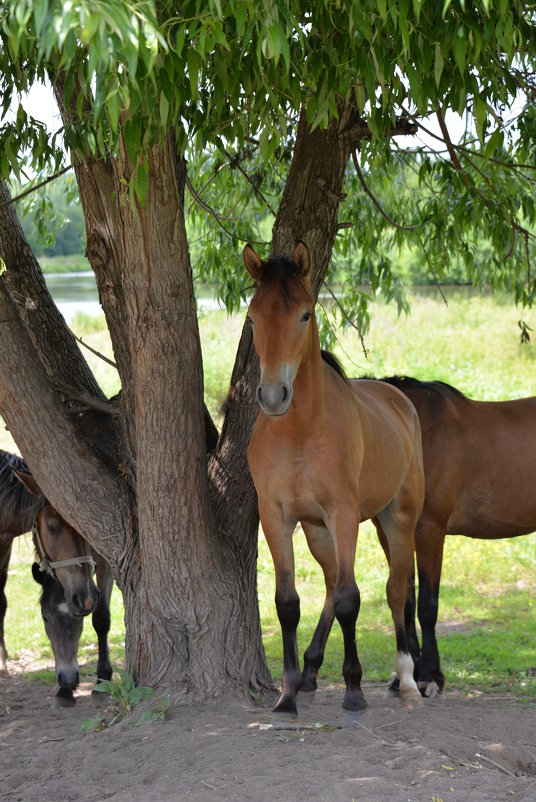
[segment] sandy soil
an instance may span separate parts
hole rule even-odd
[[[395,699],[387,698],[384,687],[364,684],[369,709],[359,716],[343,713],[341,687],[321,687],[313,699],[300,699],[300,717],[297,723],[274,721],[269,703],[255,704],[253,700],[227,700],[203,706],[183,707],[172,704],[166,721],[136,724],[145,702],[123,721],[102,732],[81,732],[81,722],[95,717],[110,702],[106,696],[91,694],[91,684],[82,683],[75,708],[61,709],[54,706],[55,688],[27,679],[35,665],[28,659],[9,663],[10,677],[0,679],[0,799],[24,802],[82,800],[86,802],[165,802],[175,800],[226,802],[232,800],[247,802],[322,800],[333,802],[492,802],[497,801],[536,802],[536,710],[507,696],[464,698],[452,691],[414,711],[403,710]]]

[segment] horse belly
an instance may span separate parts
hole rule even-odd
[[[448,521],[447,534],[460,534],[474,538],[493,539],[513,537],[528,534],[536,530],[536,494],[533,487],[517,473],[518,482],[505,487],[505,482],[494,482],[492,487],[467,486],[459,495]]]

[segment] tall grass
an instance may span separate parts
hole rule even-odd
[[[462,290],[448,294],[448,307],[438,295],[413,293],[411,317],[397,317],[396,310],[378,303],[374,306],[370,333],[367,338],[368,356],[364,355],[357,334],[350,329],[341,336],[336,353],[350,375],[371,374],[381,376],[395,373],[447,381],[474,398],[496,400],[536,394],[535,345],[519,345],[519,310],[500,299],[477,296]],[[504,541],[475,541],[459,537],[447,537],[440,600],[439,647],[448,684],[468,690],[499,689],[522,697],[536,697],[535,682],[530,668],[536,664],[533,632],[536,624],[536,535]],[[386,563],[372,526],[365,523],[360,530],[356,562],[356,575],[362,598],[358,627],[358,648],[366,680],[386,681],[394,665],[395,646],[389,610],[385,601]],[[7,589],[9,606],[6,622],[6,643],[13,658],[28,649],[45,659],[52,659],[37,607],[38,589],[30,575],[31,547],[23,538],[15,546]],[[230,318],[222,311],[203,315],[200,325],[204,362],[206,403],[217,420],[227,389],[244,315]],[[324,599],[322,575],[308,551],[300,529],[295,535],[297,582],[302,603],[299,642],[302,653],[310,639]],[[274,582],[272,562],[261,531],[259,540],[258,587],[265,651],[275,679],[281,675],[281,637],[274,605]],[[341,680],[342,640],[337,623],[328,644],[321,676],[326,681],[337,682]],[[111,650],[117,666],[123,657],[122,603],[117,589],[113,594]],[[109,396],[119,389],[117,374],[110,366],[88,352],[86,356]],[[111,357],[108,336],[104,330],[78,320],[85,342]],[[88,622],[81,643],[81,657],[93,671],[96,658],[94,633]],[[0,432],[0,447],[16,450],[13,442],[5,431]],[[525,321],[536,331],[536,313],[524,314]]]

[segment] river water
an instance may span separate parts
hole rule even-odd
[[[102,314],[102,308],[99,302],[95,279],[92,271],[80,272],[45,274],[46,284],[57,306],[67,322],[71,321],[76,312],[80,311],[89,316],[94,316]],[[210,294],[206,297],[198,298],[198,310],[211,311],[225,308]]]
[[[46,274],[45,279],[54,300],[67,322],[71,321],[76,312],[80,311],[90,316],[102,314],[102,309],[100,305],[94,275],[91,271],[81,272]],[[214,311],[225,308],[215,297],[212,289],[209,287],[203,288],[198,297],[198,309],[204,311]],[[478,290],[467,286],[444,286],[441,293],[448,299],[458,296],[467,297],[478,294]],[[412,293],[419,296],[430,297],[440,300],[440,295],[436,286],[412,287]],[[495,297],[500,300],[501,294],[497,293]]]

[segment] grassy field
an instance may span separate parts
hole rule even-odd
[[[535,345],[520,345],[517,322],[522,314],[511,304],[459,290],[449,294],[447,307],[438,296],[413,294],[411,317],[398,319],[395,310],[378,303],[374,308],[371,330],[367,338],[368,358],[364,356],[356,333],[348,330],[341,338],[336,352],[350,375],[404,373],[424,379],[442,379],[475,398],[497,400],[536,394]],[[523,699],[536,697],[536,685],[529,669],[536,664],[534,632],[536,620],[536,535],[500,542],[473,541],[456,537],[447,538],[440,601],[439,647],[448,684],[472,693],[490,690],[512,693]],[[394,638],[384,590],[388,571],[372,527],[366,523],[360,530],[355,572],[363,599],[358,624],[358,647],[366,680],[385,681],[394,667]],[[28,649],[45,658],[51,655],[37,609],[38,590],[30,575],[31,548],[27,537],[15,544],[7,590],[9,607],[6,623],[6,642],[12,657]],[[217,419],[225,395],[244,316],[229,318],[222,312],[206,314],[200,321],[205,368],[206,402]],[[298,589],[303,603],[298,642],[302,654],[311,636],[323,601],[323,585],[319,570],[307,550],[300,531],[295,536]],[[274,605],[274,579],[271,559],[261,532],[259,540],[259,596],[265,648],[272,673],[277,680],[281,672],[281,638]],[[342,641],[337,624],[328,642],[322,679],[337,682],[341,679]],[[72,325],[92,347],[111,354],[106,332],[80,317]],[[123,638],[121,601],[117,589],[113,596],[112,658],[117,666],[122,658]],[[114,371],[88,353],[87,357],[108,395],[119,389]],[[96,658],[93,631],[88,623],[84,630],[80,658],[87,661],[87,671],[94,670]],[[16,450],[8,433],[1,431],[0,447]],[[536,313],[522,315],[536,332]]]

